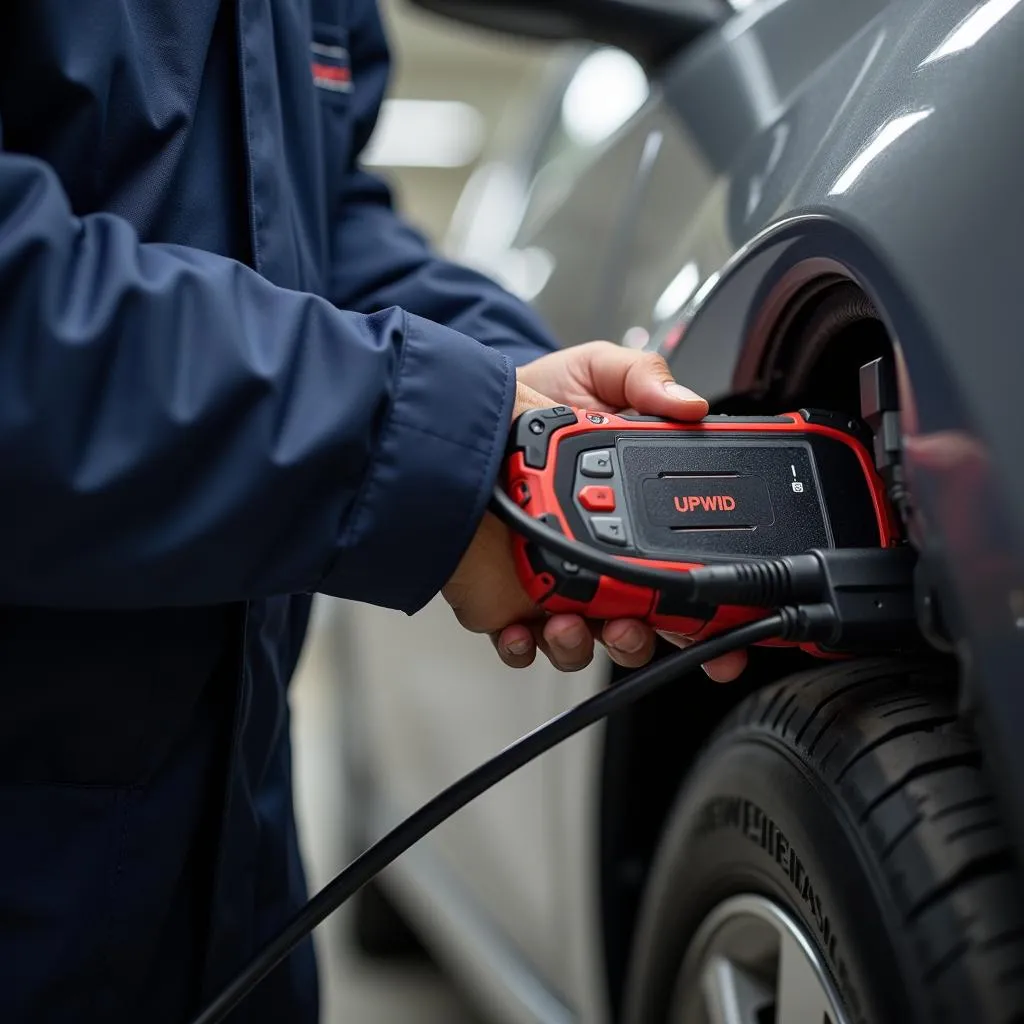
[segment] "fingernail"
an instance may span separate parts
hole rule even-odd
[[[702,397],[683,385],[671,381],[665,383],[664,388],[667,394],[674,399],[686,402],[697,402],[704,403],[705,401]]]
[[[619,651],[626,654],[631,654],[638,653],[644,645],[645,639],[643,632],[635,628],[628,628],[622,632],[620,636],[609,641],[610,646]]]
[[[564,631],[553,638],[554,642],[560,647],[567,651],[571,651],[577,649],[585,642],[586,636],[586,632],[581,628],[572,628]]]
[[[732,680],[717,677],[715,673],[706,665],[701,665],[702,669],[707,677],[713,682],[719,684],[726,684]]]
[[[521,656],[527,654],[530,649],[530,643],[527,639],[523,638],[517,640],[513,640],[506,645],[506,651],[510,654],[516,656]]]

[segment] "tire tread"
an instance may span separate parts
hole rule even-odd
[[[888,885],[896,912],[918,953],[922,986],[930,1007],[928,1020],[941,1024],[971,1020],[986,1024],[1020,1024],[1024,1019],[1024,890],[1013,850],[1005,834],[975,738],[957,713],[953,678],[935,678],[935,669],[874,660],[821,669],[788,679],[760,697],[760,710],[722,726],[725,732],[746,718],[747,727],[766,731],[791,743],[840,795],[854,813]],[[1003,924],[985,920],[1002,915]]]

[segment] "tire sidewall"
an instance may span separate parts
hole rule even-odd
[[[691,774],[678,799],[649,877],[634,947],[624,1014],[625,1024],[663,1024],[689,941],[710,911],[728,897],[751,892],[774,901],[799,922],[824,963],[845,1006],[849,1024],[880,1024],[913,1020],[901,980],[895,939],[898,933],[876,880],[871,877],[852,819],[834,794],[792,750],[773,736],[748,727],[736,727],[720,737]]]

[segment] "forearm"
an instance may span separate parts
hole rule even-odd
[[[317,589],[412,610],[430,598],[456,564],[493,481],[513,399],[509,362],[457,333],[389,309],[370,316],[341,311],[323,299],[275,287],[239,263],[182,247],[140,244],[129,224],[109,215],[75,219],[53,174],[36,161],[0,153],[0,488],[0,603],[58,606],[121,607],[211,603]],[[421,544],[424,523],[436,534],[431,544]]]

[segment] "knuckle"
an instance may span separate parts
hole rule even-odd
[[[651,372],[659,376],[671,376],[667,363],[661,354],[651,352],[646,352],[640,354],[647,369]]]

